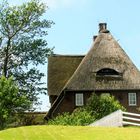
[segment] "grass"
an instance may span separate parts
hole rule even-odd
[[[1,131],[0,132],[0,140],[103,140],[140,140],[140,128],[136,127],[117,128],[92,127],[88,127],[82,126],[84,127],[74,126],[65,127],[67,126],[49,126],[46,125],[42,126],[31,126],[25,127],[13,128]]]

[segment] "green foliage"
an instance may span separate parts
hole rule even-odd
[[[74,121],[73,120],[73,125],[87,125],[91,123],[95,120],[94,116],[92,116],[91,111],[87,111],[83,106],[83,108],[79,108],[75,109],[73,113],[71,115]]]
[[[23,113],[18,115],[18,119],[17,117],[18,122],[17,126],[22,126],[37,125],[41,125],[45,123],[44,116],[45,114],[38,113],[32,112],[26,112],[28,113],[25,112]]]
[[[4,0],[0,5],[0,61],[1,71],[6,78],[13,76],[13,79],[18,83],[19,91],[19,92],[21,96],[23,95],[27,98],[33,103],[38,103],[37,100],[37,95],[40,93],[46,93],[46,87],[43,87],[44,82],[43,84],[40,79],[44,76],[44,73],[41,73],[37,68],[38,65],[45,65],[47,56],[51,54],[53,50],[47,47],[47,42],[45,39],[48,33],[47,34],[47,29],[50,28],[53,23],[52,21],[46,19],[43,19],[43,15],[46,11],[47,6],[38,0],[32,0],[28,2],[18,6],[11,6]]]
[[[72,114],[68,113],[64,113],[61,115],[59,115],[55,118],[51,120],[49,120],[48,124],[51,125],[77,125],[75,126],[82,125],[86,125],[94,121],[94,117],[92,117],[90,112],[87,111],[83,108],[77,108],[77,110],[76,108]]]
[[[52,125],[70,125],[71,124],[71,120],[70,115],[68,112],[66,112],[62,114],[57,116],[56,118],[49,120],[47,124]]]
[[[5,125],[9,122],[12,121],[12,120],[16,114],[16,113],[20,111],[21,112],[22,112],[30,107],[30,102],[27,98],[26,96],[22,95],[19,94],[19,92],[18,88],[15,84],[12,77],[11,77],[8,79],[3,76],[0,79],[0,129],[2,129],[7,126]]]
[[[119,109],[124,110],[126,109],[122,106],[120,104],[117,100],[115,100],[114,96],[111,96],[107,94],[103,94],[100,96],[95,95],[97,94],[93,94],[89,99],[86,106],[84,107],[75,109],[72,114],[68,113],[64,113],[61,115],[59,115],[55,118],[51,120],[49,120],[48,124],[55,125],[87,125],[94,122],[94,121],[99,119]]]
[[[98,96],[95,94],[93,94],[89,99],[86,106],[86,110],[91,111],[92,115],[96,118],[94,119],[99,119],[117,110],[122,109],[120,110],[124,110],[126,109],[122,106],[120,104],[118,100],[115,100],[114,96],[111,96],[107,94],[103,94],[99,96]]]

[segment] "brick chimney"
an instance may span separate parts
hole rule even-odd
[[[107,30],[107,23],[99,23],[99,33],[109,33],[109,30]]]

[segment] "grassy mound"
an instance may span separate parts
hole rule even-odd
[[[74,126],[33,126],[30,126],[26,127],[22,127],[9,129],[1,131],[0,132],[0,140],[103,140],[127,140],[140,140],[140,128],[126,127],[128,128],[116,128],[92,127],[82,126],[84,127]]]

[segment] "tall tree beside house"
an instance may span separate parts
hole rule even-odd
[[[45,40],[47,33],[47,29],[50,28],[53,23],[54,22],[46,19],[43,19],[43,15],[46,11],[47,8],[45,4],[42,3],[38,0],[32,0],[29,2],[21,4],[23,5],[17,6],[10,6],[7,1],[3,1],[0,5],[0,59],[1,75],[3,75],[7,78],[8,78],[12,75],[14,79],[17,83],[19,87],[19,92],[21,96],[24,95],[33,103],[37,103],[37,95],[40,93],[46,93],[46,88],[42,86],[41,78],[45,75],[42,73],[37,68],[38,65],[44,65],[46,62],[46,57],[52,53],[52,49],[48,48],[47,45],[47,41]]]

